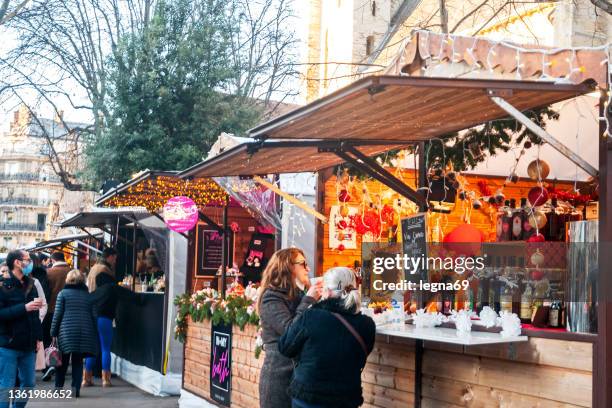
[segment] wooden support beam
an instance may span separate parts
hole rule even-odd
[[[253,176],[253,180],[258,183],[266,187],[278,195],[282,197],[304,211],[320,220],[321,222],[326,223],[328,222],[328,218],[324,215],[320,213],[302,201],[287,193],[283,191],[275,185],[262,178],[258,176]]]
[[[598,177],[598,170],[596,169],[553,136],[540,127],[512,105],[502,98],[497,96],[491,96],[490,99],[501,108],[547,143],[590,175],[594,177]]]

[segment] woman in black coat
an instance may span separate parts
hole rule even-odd
[[[361,381],[361,372],[374,345],[376,326],[371,318],[360,313],[360,300],[356,285],[354,272],[350,268],[336,267],[325,273],[323,280],[323,292],[324,300],[307,310],[295,321],[289,327],[278,343],[280,353],[287,357],[298,359],[290,387],[293,408],[357,408],[363,404]]]
[[[57,300],[51,328],[51,334],[53,338],[58,338],[58,345],[62,355],[62,364],[57,370],[55,381],[56,389],[64,386],[65,376],[70,358],[72,362],[72,386],[75,398],[79,396],[82,378],[83,362],[84,357],[96,355],[98,347],[94,311],[94,305],[88,291],[83,274],[77,269],[68,272],[65,288],[59,293]]]
[[[321,285],[312,285],[305,296],[302,289],[309,286],[309,269],[302,251],[296,248],[278,250],[271,258],[262,276],[258,305],[265,355],[264,362],[260,373],[259,392],[260,408],[291,408],[291,400],[288,393],[289,384],[294,365],[292,360],[280,354],[277,345],[279,337],[283,334],[292,321],[311,305],[320,297]]]

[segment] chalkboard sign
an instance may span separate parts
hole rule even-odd
[[[423,259],[420,269],[419,267],[415,273],[413,268],[411,271],[405,270],[405,279],[413,282],[417,282],[421,279],[426,280],[427,276],[426,262],[427,260],[427,240],[426,217],[426,213],[421,213],[401,220],[402,238],[402,249],[403,255],[413,259]]]
[[[222,324],[218,325],[212,324],[210,374],[210,394],[212,399],[222,405],[229,407],[231,403],[231,367],[232,358],[231,354],[232,346],[232,326]]]
[[[221,234],[216,230],[199,227],[198,238],[199,242],[198,255],[199,263],[200,265],[197,272],[198,276],[207,276],[215,275],[222,263],[222,248],[223,238]],[[234,251],[234,235],[232,231],[228,231],[228,241],[227,245],[228,257],[228,267],[231,267],[233,261]]]

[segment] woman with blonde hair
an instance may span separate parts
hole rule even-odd
[[[290,386],[293,408],[357,408],[363,404],[361,381],[361,372],[374,345],[376,328],[374,322],[371,318],[360,313],[360,297],[357,289],[355,273],[348,267],[335,267],[327,271],[323,277],[323,300],[306,311],[294,321],[279,340],[278,349],[285,357],[298,359]]]
[[[257,307],[259,313],[265,354],[264,362],[260,373],[259,394],[261,408],[290,408],[291,400],[288,394],[289,383],[294,366],[292,360],[281,355],[278,351],[278,341],[292,321],[318,300],[321,294],[321,282],[310,287],[309,268],[302,250],[295,248],[281,249],[274,253],[263,273]],[[305,296],[303,292],[308,288]]]
[[[74,396],[79,398],[82,378],[83,357],[95,356],[97,352],[97,338],[93,303],[85,283],[85,276],[77,269],[73,269],[67,275],[65,285],[58,295],[55,309],[51,326],[51,335],[54,340],[58,340],[58,346],[62,353],[62,364],[57,369],[55,380],[55,388],[63,388],[69,361],[72,360],[72,387]]]

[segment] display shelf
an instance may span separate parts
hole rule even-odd
[[[526,335],[504,338],[498,333],[494,333],[479,331],[473,331],[468,335],[462,337],[457,335],[456,329],[438,327],[430,328],[417,328],[416,326],[407,324],[400,328],[388,324],[377,326],[377,334],[421,340],[462,345],[470,346],[473,345],[499,344],[504,343],[523,342],[529,340]]]

